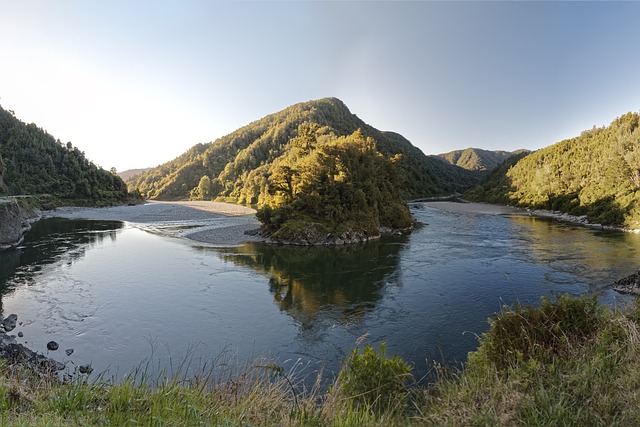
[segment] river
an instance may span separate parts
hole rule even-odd
[[[502,216],[446,211],[420,203],[411,204],[413,216],[422,224],[408,236],[388,237],[373,243],[336,248],[301,248],[252,243],[235,248],[218,248],[166,235],[132,223],[51,219],[36,223],[19,248],[0,253],[0,286],[2,315],[17,314],[20,324],[12,333],[23,332],[18,341],[67,365],[69,369],[91,362],[95,374],[119,377],[137,370],[191,373],[218,364],[239,369],[259,357],[266,357],[311,378],[322,369],[324,380],[331,381],[358,340],[375,345],[386,340],[389,354],[396,354],[412,364],[417,378],[427,375],[434,361],[455,364],[465,361],[467,353],[478,347],[478,336],[488,329],[487,318],[507,304],[537,304],[540,296],[598,294],[604,303],[616,304],[627,299],[609,288],[614,281],[636,271],[640,263],[640,236],[621,232],[595,230],[549,219],[526,216]],[[52,339],[60,344],[60,350],[48,352],[45,344]]]

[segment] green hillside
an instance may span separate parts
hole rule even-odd
[[[535,208],[557,210],[575,215],[586,215],[590,221],[636,229],[640,228],[640,117],[639,113],[628,113],[613,121],[608,127],[596,128],[583,132],[580,136],[562,141],[523,157],[516,157],[489,175],[481,184],[465,193],[465,197],[473,200]]]
[[[519,150],[515,152],[501,151],[492,151],[475,148],[469,148],[462,150],[455,150],[448,153],[440,154],[437,157],[444,159],[449,163],[470,171],[490,172],[507,159],[526,150]]]
[[[298,127],[304,123],[316,125],[320,144],[328,138],[349,136],[360,129],[364,138],[370,137],[374,139],[376,148],[383,156],[390,158],[400,154],[395,165],[401,170],[400,183],[396,190],[406,199],[447,194],[462,190],[477,181],[474,175],[463,169],[450,166],[425,155],[399,134],[380,131],[368,125],[351,112],[341,101],[335,98],[326,98],[319,100],[299,103],[274,114],[269,115],[211,143],[196,145],[181,156],[129,180],[129,188],[138,188],[147,198],[171,200],[194,198],[201,199],[215,199],[250,205],[262,205],[268,197],[268,183],[274,162],[282,156],[289,156],[291,149],[290,141],[298,136]]]
[[[63,199],[64,203],[95,204],[100,205],[125,202],[128,197],[126,185],[119,177],[98,167],[84,157],[84,153],[70,143],[64,144],[34,124],[26,124],[16,118],[13,113],[0,107],[0,195],[6,196],[15,195],[31,195],[48,194]]]
[[[117,174],[119,176],[125,181],[150,169],[151,168],[141,168],[139,169],[131,169],[123,171],[118,171]]]

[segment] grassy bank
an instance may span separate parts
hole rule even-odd
[[[366,345],[349,356],[335,384],[327,391],[303,388],[299,371],[286,372],[277,365],[261,362],[216,380],[208,375],[187,379],[177,376],[168,380],[154,381],[134,376],[119,381],[89,380],[82,376],[66,383],[36,376],[4,364],[0,369],[0,410],[2,425],[235,425],[334,426],[512,425],[640,425],[640,303],[634,302],[624,309],[614,310],[597,304],[595,298],[560,298],[555,301],[543,300],[538,308],[514,306],[492,317],[490,331],[481,337],[480,348],[471,354],[463,372],[451,371],[440,365],[433,366],[439,379],[429,387],[412,385],[409,366],[397,357],[388,357],[382,345],[378,350]]]

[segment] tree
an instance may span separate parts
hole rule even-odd
[[[212,187],[212,183],[210,177],[206,175],[201,177],[198,186],[198,190],[199,198],[203,200],[210,200],[212,197],[211,191]]]
[[[6,166],[3,160],[1,154],[0,156],[0,191],[1,191],[4,185],[3,183],[3,179],[5,172]]]
[[[294,197],[293,180],[295,175],[297,175],[297,171],[290,166],[285,165],[277,166],[269,178],[269,192],[273,195],[281,195],[283,199],[283,203],[288,203],[292,202]]]

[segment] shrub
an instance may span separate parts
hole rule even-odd
[[[514,308],[507,307],[490,319],[491,329],[481,337],[481,345],[477,355],[487,358],[488,362],[500,369],[512,367],[520,360],[525,361],[532,359],[545,363],[550,362],[554,356],[561,354],[566,350],[567,345],[588,339],[596,333],[602,322],[602,312],[597,303],[597,296],[590,297],[584,296],[578,297],[560,296],[553,302],[545,297],[541,298],[541,307],[522,306],[518,304]]]
[[[386,358],[386,343],[382,342],[380,346],[380,355],[369,345],[365,345],[361,354],[356,347],[346,360],[339,377],[339,388],[345,398],[349,398],[356,406],[363,406],[377,413],[381,413],[385,411],[393,411],[404,406],[409,391],[405,385],[413,368],[397,356]]]

